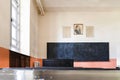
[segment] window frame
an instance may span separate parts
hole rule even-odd
[[[20,0],[11,0],[11,15],[10,28],[10,41],[11,39],[10,44],[10,49],[17,52],[20,52]],[[13,9],[15,11],[16,10],[15,14],[16,12],[16,15],[13,15]],[[13,17],[13,16],[16,17],[16,21]],[[15,30],[15,32],[14,32],[13,31],[14,28]],[[16,4],[13,5],[13,3],[16,3]],[[15,33],[16,34],[14,34],[12,33]],[[14,37],[12,36],[14,35]],[[13,1],[14,1],[15,2],[13,2]],[[15,43],[15,44],[14,45],[14,43]]]

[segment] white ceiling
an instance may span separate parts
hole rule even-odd
[[[107,11],[116,10],[120,10],[120,0],[42,0],[43,8],[44,6],[45,11]]]

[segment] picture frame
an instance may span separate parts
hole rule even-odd
[[[71,27],[69,26],[64,26],[63,29],[63,38],[71,38]]]
[[[86,36],[87,38],[91,38],[94,37],[94,26],[86,26]]]
[[[73,25],[74,35],[83,35],[83,24],[75,24]]]

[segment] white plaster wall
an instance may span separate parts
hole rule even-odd
[[[10,47],[10,0],[0,0],[0,47],[3,47],[9,49]]]
[[[21,0],[21,5],[20,18],[20,24],[21,22],[20,27],[20,32],[21,30],[20,35],[20,51],[21,53],[26,55],[30,55],[30,0]]]
[[[40,50],[38,50],[39,48],[38,44],[39,46],[38,41],[39,43],[38,38],[39,30],[38,29],[39,25],[38,27],[38,14],[39,16],[36,5],[35,0],[30,0],[30,55],[33,57],[38,57],[39,53],[38,51]]]
[[[109,42],[110,44],[110,58],[117,58],[117,55],[120,54],[120,49],[118,52],[118,47],[120,47],[120,36],[119,38],[120,30],[120,12],[112,11],[114,12],[110,11],[112,12],[47,12],[45,16],[40,16],[39,19],[39,35],[40,53],[40,57],[42,58],[46,58],[47,51],[46,44],[48,42]],[[86,33],[85,28],[87,26],[94,26],[94,37],[88,38],[87,38],[85,34],[81,36],[77,36],[73,35],[73,24],[75,24],[76,23],[80,23],[84,25],[84,33]],[[71,34],[72,32],[71,38],[63,38],[62,30],[64,26],[70,26],[71,28]]]

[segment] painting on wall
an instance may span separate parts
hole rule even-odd
[[[74,24],[73,28],[74,30],[74,35],[83,35],[83,24]]]
[[[70,38],[71,36],[71,27],[67,26],[66,26],[64,27],[63,28],[63,38]]]
[[[94,26],[86,26],[86,37],[90,38],[94,37]]]

